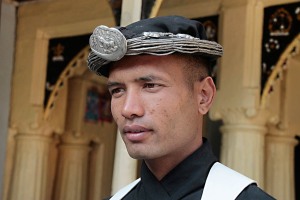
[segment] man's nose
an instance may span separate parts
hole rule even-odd
[[[143,101],[140,95],[135,91],[127,91],[127,92],[123,106],[122,112],[122,116],[128,119],[132,119],[136,117],[140,117],[144,115],[144,108]]]

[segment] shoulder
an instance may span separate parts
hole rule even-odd
[[[253,180],[237,172],[218,162],[216,162],[211,168],[209,173],[205,184],[202,198],[205,199],[236,199],[237,196],[250,185],[256,182]],[[229,179],[230,180],[230,184],[228,184]],[[216,193],[215,191],[221,191]]]
[[[210,171],[208,175],[207,181],[204,188],[203,196],[208,198],[212,196],[215,197],[227,197],[225,199],[229,199],[246,200],[250,199],[265,200],[270,200],[275,199],[269,195],[257,186],[255,182],[251,179],[229,168],[222,164],[217,162],[213,166]],[[221,193],[216,193],[215,190],[220,191],[225,191]],[[230,184],[228,184],[228,180],[230,180]],[[213,198],[216,199],[221,199],[219,198]]]
[[[112,200],[116,200],[123,199],[123,197],[124,197],[128,194],[140,183],[141,179],[142,178],[139,178],[129,184],[122,188],[114,195],[109,199]]]
[[[270,195],[265,192],[255,184],[251,184],[242,191],[236,199],[237,200],[245,200],[249,199],[264,200],[272,200],[276,199],[270,196]]]

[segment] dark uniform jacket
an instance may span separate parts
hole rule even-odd
[[[183,161],[171,171],[159,182],[147,167],[145,163],[142,163],[141,174],[141,180],[136,187],[127,194],[122,200],[201,200],[202,195],[206,179],[210,169],[217,160],[213,154],[208,141],[204,139],[203,145],[191,155]],[[244,189],[237,198],[237,200],[270,200],[274,199],[254,184],[252,184]],[[230,180],[228,180],[228,184],[230,184]]]

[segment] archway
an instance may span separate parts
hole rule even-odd
[[[66,198],[70,199],[82,197],[89,200],[96,199],[102,199],[110,195],[112,179],[116,131],[116,125],[110,120],[106,116],[102,116],[107,110],[109,101],[105,84],[105,79],[98,76],[88,70],[86,60],[89,53],[89,47],[85,47],[75,56],[60,75],[51,94],[44,113],[44,119],[50,127],[54,127],[55,133],[57,139],[53,144],[51,148],[51,169],[49,173],[54,177],[51,197],[57,200]],[[102,108],[104,104],[106,111]],[[92,109],[88,110],[90,105]]]
[[[261,107],[269,110],[271,115],[266,143],[266,187],[267,191],[279,199],[294,199],[295,193],[294,157],[294,147],[296,144],[295,136],[300,133],[300,126],[298,122],[300,110],[299,99],[300,101],[300,92],[297,86],[300,73],[300,33],[288,46],[282,54],[268,79],[266,86],[265,86],[261,100]],[[283,191],[282,188],[286,188]]]

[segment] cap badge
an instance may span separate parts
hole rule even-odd
[[[105,60],[114,61],[120,60],[126,53],[127,49],[127,42],[125,37],[124,36],[118,29],[114,28],[109,28],[106,26],[101,25],[101,26],[96,27],[96,28],[90,38],[89,41],[91,49],[94,53]]]

